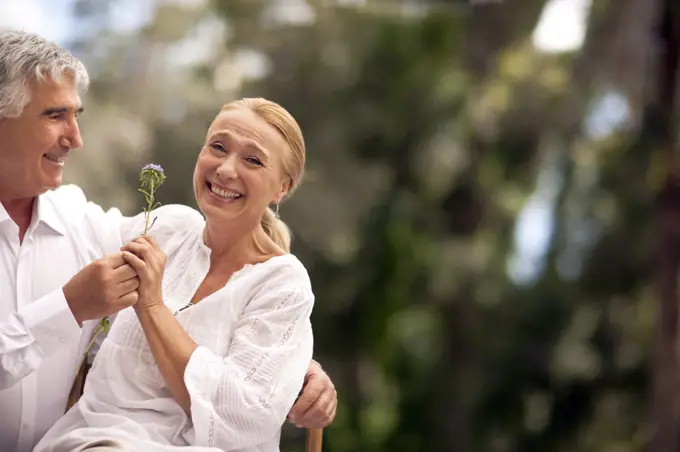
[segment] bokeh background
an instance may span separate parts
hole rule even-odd
[[[325,430],[324,452],[677,452],[680,448],[680,389],[677,286],[680,257],[680,185],[678,181],[676,101],[680,42],[679,2],[672,0],[335,0],[0,0],[0,26],[29,29],[65,45],[85,61],[93,79],[81,125],[86,146],[69,161],[67,181],[82,185],[92,200],[134,214],[143,202],[136,192],[138,170],[147,162],[161,163],[170,178],[157,195],[162,202],[194,204],[191,183],[192,168],[210,122],[222,104],[242,96],[263,96],[283,104],[297,117],[307,137],[308,167],[305,183],[280,211],[295,233],[294,251],[310,270],[317,298],[314,316],[317,358],[334,380],[341,400],[335,423]],[[282,451],[303,451],[304,432],[286,425]]]

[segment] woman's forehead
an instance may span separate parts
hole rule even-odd
[[[235,107],[226,109],[220,112],[212,123],[208,132],[209,135],[228,132],[231,135],[235,135],[241,138],[256,141],[267,147],[284,145],[284,141],[277,129],[255,113],[246,108],[240,107]]]

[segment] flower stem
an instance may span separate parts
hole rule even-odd
[[[88,344],[76,368],[79,369],[82,365],[84,360],[85,360],[90,349],[94,343],[96,339],[99,334],[104,328],[102,321],[97,326],[94,331],[92,338]]]
[[[145,225],[143,235],[146,235],[148,231],[149,225],[150,214],[153,207],[155,186],[154,181],[152,180],[149,187],[148,196],[146,197],[147,203],[147,207],[145,210]]]
[[[147,233],[149,223],[150,213],[147,211],[146,210],[145,217],[145,225],[144,230],[142,235],[146,235]]]

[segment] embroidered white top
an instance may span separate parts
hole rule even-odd
[[[312,357],[313,339],[310,317],[314,301],[309,277],[303,265],[292,255],[275,257],[263,263],[245,267],[236,273],[223,288],[194,305],[183,310],[208,272],[211,251],[203,242],[204,220],[198,212],[185,206],[167,205],[152,212],[157,219],[151,233],[168,256],[163,282],[164,301],[187,332],[199,345],[191,357],[185,372],[184,380],[191,398],[191,416],[187,415],[171,396],[158,369],[134,310],[130,308],[119,313],[89,372],[83,397],[45,436],[35,449],[36,452],[72,450],[83,445],[103,439],[113,439],[134,450],[154,452],[176,450],[179,446],[188,451],[207,451],[274,452],[279,450],[280,430],[303,384],[304,377]],[[143,218],[141,214],[130,219],[121,219],[121,231],[142,231]],[[120,237],[123,243],[133,237]]]

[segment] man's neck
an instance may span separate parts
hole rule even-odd
[[[6,200],[2,199],[0,202],[7,212],[9,216],[17,225],[19,229],[19,237],[21,242],[22,242],[32,220],[33,208],[36,198],[26,198]]]

